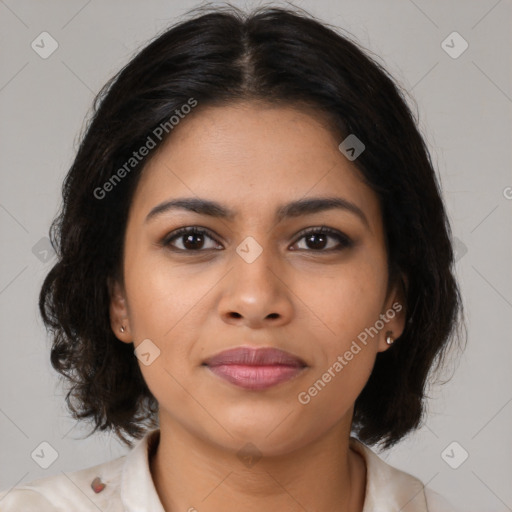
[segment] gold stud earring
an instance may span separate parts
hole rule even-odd
[[[392,345],[394,341],[393,337],[391,336],[392,332],[393,331],[388,331],[386,334],[386,342],[388,345]]]

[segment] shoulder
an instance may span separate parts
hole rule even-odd
[[[119,492],[123,465],[125,460],[125,455],[111,461],[81,470],[67,473],[63,471],[59,474],[39,479],[13,488],[0,491],[0,512],[62,512],[71,510],[78,512],[100,509],[104,512],[123,512]]]
[[[453,505],[444,497],[440,494],[426,487],[425,490],[425,494],[427,505],[428,512],[461,512],[452,506]]]
[[[357,452],[365,459],[367,474],[365,501],[363,512],[370,512],[376,510],[391,510],[390,505],[404,512],[459,512],[444,498],[439,494],[424,486],[421,480],[410,474],[388,464],[370,448],[356,438],[350,437],[350,447]]]

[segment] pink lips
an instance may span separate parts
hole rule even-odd
[[[256,349],[248,347],[239,347],[224,351],[208,359],[204,363],[213,373],[233,384],[246,389],[259,390],[265,389],[290,379],[294,377],[307,366],[301,359],[281,350],[273,348],[262,348]]]

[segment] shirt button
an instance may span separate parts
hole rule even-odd
[[[91,486],[92,488],[95,493],[99,493],[99,492],[103,491],[106,486],[106,484],[100,481],[102,480],[98,477],[97,477],[92,481]]]

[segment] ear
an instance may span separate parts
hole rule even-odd
[[[384,323],[384,327],[379,332],[378,352],[382,352],[387,350],[393,346],[387,343],[386,339],[389,335],[394,342],[403,332],[405,327],[406,313],[406,297],[409,279],[401,272],[399,277],[389,291],[385,303],[385,307],[381,314],[381,318]]]
[[[123,286],[116,280],[110,277],[107,279],[107,283],[110,299],[110,305],[109,310],[111,327],[114,334],[120,341],[127,343],[133,343],[133,338],[131,332],[125,293]],[[124,328],[124,332],[120,330]]]

